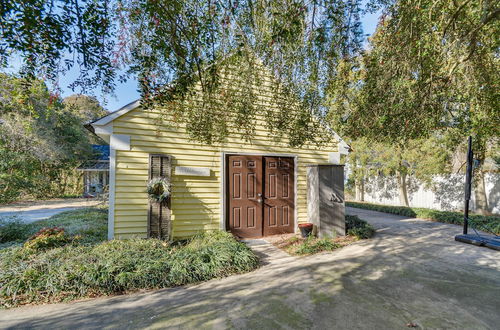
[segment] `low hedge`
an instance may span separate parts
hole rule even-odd
[[[345,215],[345,224],[346,234],[357,237],[359,239],[366,239],[371,238],[375,234],[375,230],[373,226],[366,221],[362,219],[355,215]]]
[[[442,211],[424,208],[419,208],[399,206],[393,206],[359,202],[346,202],[346,206],[377,211],[410,217],[426,219],[432,220],[440,222],[461,225],[463,225],[463,214],[459,212],[446,211]],[[500,235],[500,216],[486,216],[473,214],[468,217],[472,220],[471,225],[478,229],[499,235]]]
[[[235,240],[229,233],[217,231],[201,234],[185,242],[172,245],[156,239],[113,240],[97,244],[71,244],[43,251],[35,251],[18,246],[0,250],[0,305],[6,308],[24,304],[65,301],[80,298],[123,293],[140,289],[150,289],[170,287],[203,281],[236,273],[246,272],[255,269],[258,264],[258,259],[246,245]]]

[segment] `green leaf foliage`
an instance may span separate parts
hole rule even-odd
[[[74,104],[66,106],[58,95],[50,92],[44,82],[37,80],[29,80],[15,76],[0,73],[0,142],[0,203],[12,201],[23,197],[36,198],[47,198],[70,194],[80,193],[79,178],[81,174],[76,172],[75,168],[91,155],[90,134],[83,126],[84,121],[89,117],[79,105]],[[102,108],[95,113],[102,113]]]
[[[403,145],[408,140],[426,138],[435,135],[437,131],[453,134],[458,143],[464,141],[467,135],[475,135],[475,150],[484,150],[488,142],[500,136],[500,111],[498,89],[500,67],[498,59],[498,52],[500,28],[498,3],[487,1],[422,1],[401,0],[397,1],[370,1],[382,9],[383,13],[376,32],[371,38],[368,50],[363,54],[350,60],[336,71],[346,73],[337,75],[340,82],[332,86],[332,123],[350,137],[366,137],[373,141],[384,141]],[[353,90],[345,94],[341,93],[345,88]]]
[[[345,222],[346,234],[357,237],[359,239],[366,239],[370,238],[375,234],[375,230],[373,226],[366,221],[361,219],[357,216],[349,215],[345,215]]]
[[[117,81],[123,81],[132,76],[138,78],[145,108],[157,105],[165,106],[174,100],[183,101],[192,94],[195,86],[199,87],[203,106],[188,110],[188,130],[197,139],[204,142],[218,142],[226,133],[224,123],[214,109],[221,92],[220,84],[224,61],[233,56],[238,60],[237,67],[248,68],[246,76],[239,83],[240,93],[231,93],[229,106],[240,113],[232,123],[246,133],[256,127],[252,117],[253,93],[248,93],[256,78],[252,69],[255,58],[259,58],[277,79],[279,86],[294,97],[298,114],[289,117],[290,101],[285,101],[277,116],[290,132],[291,145],[297,146],[309,141],[317,129],[310,118],[324,116],[326,109],[323,101],[332,77],[329,73],[333,71],[338,60],[356,53],[361,49],[362,33],[360,18],[362,14],[362,0],[326,0],[316,1],[294,0],[208,1],[192,0],[156,1],[149,0],[77,1],[48,0],[42,1],[3,1],[0,7],[0,64],[7,66],[19,57],[23,63],[22,73],[28,77],[44,77],[53,80],[75,66],[81,73],[71,86],[85,90],[100,86],[105,93],[112,92]],[[273,116],[267,107],[268,116]]]

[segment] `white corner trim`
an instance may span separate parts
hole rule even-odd
[[[110,137],[110,148],[112,148],[115,150],[122,150],[129,151],[130,149],[130,135],[116,134],[112,134]]]
[[[131,111],[140,106],[140,100],[136,100],[115,111],[104,117],[90,124],[93,126],[95,125],[100,126],[106,125],[115,119]]]
[[[98,136],[107,135],[111,135],[113,130],[113,125],[112,123],[108,123],[108,124],[102,126],[100,125],[90,124],[93,126],[95,134],[100,135]]]
[[[220,223],[219,227],[221,231],[226,231],[226,195],[225,191],[226,179],[226,152],[222,151],[221,153],[220,151],[221,158],[220,165],[221,163],[220,178],[221,183],[220,186],[220,217],[221,215]]]
[[[299,173],[298,169],[299,165],[299,157],[300,156],[297,155],[293,156],[294,160],[294,233],[297,233],[298,227],[298,198],[298,177]]]
[[[114,228],[115,194],[116,172],[116,150],[110,146],[110,156],[109,179],[109,185],[108,208],[108,240],[114,239]]]
[[[338,147],[338,152],[342,155],[346,155],[350,152],[351,148],[329,125],[325,124],[324,125],[326,128],[335,139],[339,142]]]
[[[332,164],[339,165],[340,163],[341,153],[339,152],[329,152],[328,155],[329,159],[329,163]]]

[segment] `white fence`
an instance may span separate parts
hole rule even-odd
[[[442,210],[463,210],[464,204],[464,175],[450,175],[445,177],[437,177],[432,187],[427,188],[422,184],[415,180],[409,179],[408,188],[408,194],[410,206],[428,208]],[[365,185],[365,193],[364,198],[366,202],[391,205],[400,205],[397,182],[395,178],[380,177],[376,178],[371,178]],[[500,214],[500,173],[485,174],[485,187],[488,200],[488,204],[493,213]],[[475,211],[475,201],[473,192],[471,203],[471,210]]]

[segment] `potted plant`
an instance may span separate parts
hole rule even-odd
[[[298,225],[301,232],[301,236],[304,238],[306,238],[312,234],[313,228],[314,227],[313,223],[303,223]]]

